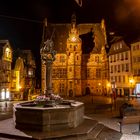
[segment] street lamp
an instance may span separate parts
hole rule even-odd
[[[109,81],[107,84],[107,94],[111,93],[110,92],[110,89],[111,85]]]
[[[129,81],[130,85],[130,91],[128,95],[128,100],[130,100],[130,95],[134,94],[133,93],[133,89],[134,79],[132,77]]]
[[[98,83],[98,92],[102,92],[101,89],[101,83]]]

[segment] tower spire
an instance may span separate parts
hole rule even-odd
[[[76,15],[77,14],[73,13],[71,19],[72,28],[75,28],[76,26]]]

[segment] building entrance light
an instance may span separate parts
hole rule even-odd
[[[5,91],[6,90],[2,89],[1,94],[1,99],[4,100],[5,98]]]
[[[129,82],[131,85],[134,83],[134,79],[130,79]]]
[[[9,99],[10,95],[9,89],[6,89],[6,99]]]
[[[130,87],[130,91],[128,95],[128,100],[130,100],[130,95],[134,94],[133,93],[133,91],[134,79],[132,78],[129,79]]]

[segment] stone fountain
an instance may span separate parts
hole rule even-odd
[[[40,50],[42,64],[45,66],[46,71],[44,79],[45,79],[45,88],[43,92],[44,93],[43,97],[45,97],[41,101],[42,105],[38,105],[38,100],[28,102],[20,103],[14,105],[14,117],[15,127],[18,129],[34,130],[41,131],[50,131],[64,129],[74,128],[76,127],[83,122],[84,118],[84,104],[81,102],[76,101],[72,100],[65,100],[60,97],[55,98],[57,97],[53,94],[52,85],[52,65],[55,58],[56,51],[53,49],[54,45],[52,38],[45,40]],[[44,25],[46,29],[46,22]]]

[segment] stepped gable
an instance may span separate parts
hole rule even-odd
[[[104,42],[104,37],[101,28],[101,24],[99,23],[84,23],[82,24],[78,24],[77,27],[79,32],[79,36],[82,40],[82,53],[84,54],[88,54],[92,52],[93,53],[100,53],[101,51],[101,47],[106,44]],[[67,40],[69,36],[69,32],[71,28],[71,24],[67,23],[63,24],[49,24],[47,33],[50,38],[53,31],[54,29],[54,33],[52,37],[52,38],[54,42],[54,46],[57,53],[66,53],[66,46]]]

